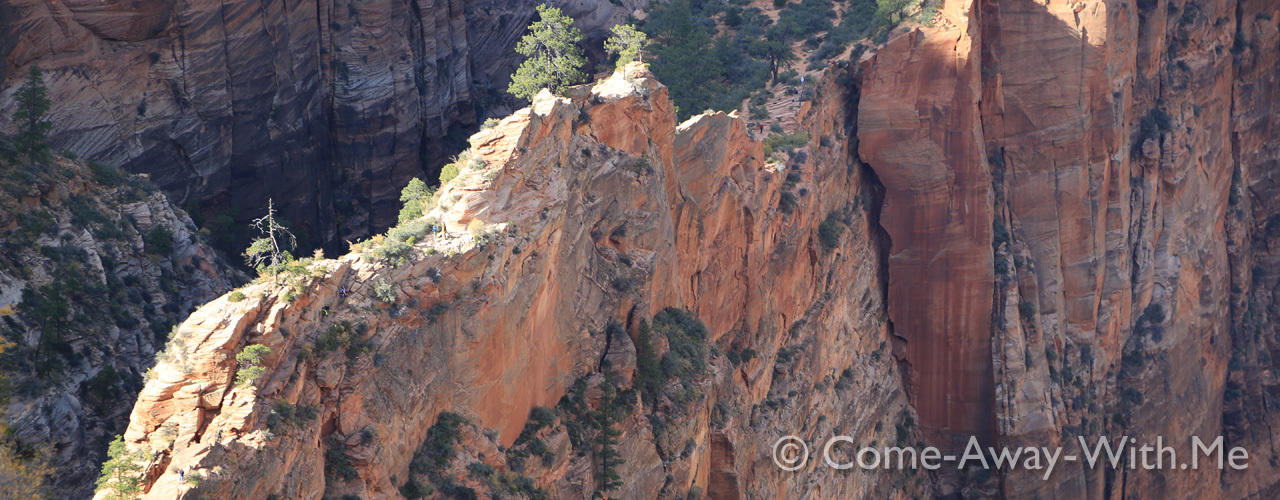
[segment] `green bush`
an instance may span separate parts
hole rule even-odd
[[[258,378],[265,373],[265,367],[261,366],[262,357],[270,352],[270,348],[260,344],[251,344],[235,356],[240,368],[237,373],[236,381],[236,385],[242,387],[252,384]]]
[[[343,321],[330,324],[329,329],[319,336],[315,343],[316,354],[322,355],[326,353],[347,348],[351,346],[353,342],[353,331],[349,322]]]
[[[800,2],[788,4],[786,8],[779,12],[779,18],[772,32],[782,35],[785,40],[796,40],[801,39],[811,34],[829,30],[832,26],[832,19],[836,17],[831,0],[804,0]]]
[[[652,333],[647,321],[641,320],[636,345],[637,365],[634,378],[634,385],[643,397],[645,401],[651,405],[656,402],[657,396],[663,385],[663,379],[660,369],[657,355],[652,343]]]
[[[112,365],[106,365],[91,379],[87,383],[89,392],[99,401],[106,401],[112,398],[116,392],[116,387],[122,379]]]
[[[231,302],[239,302],[245,300],[245,294],[238,290],[231,292],[227,299]]]
[[[791,214],[798,205],[798,198],[791,191],[785,191],[780,194],[778,210],[786,214]]]
[[[809,132],[798,132],[793,134],[778,134],[769,136],[765,140],[765,145],[774,150],[798,147],[804,147],[811,139]]]
[[[556,418],[555,412],[549,408],[541,406],[535,406],[531,411],[530,416],[520,434],[515,441],[513,447],[535,438],[536,434],[543,429],[551,426],[554,422]]]
[[[457,163],[449,163],[442,167],[439,177],[440,185],[442,186],[448,183],[459,175],[460,171]]]
[[[174,239],[173,233],[168,229],[161,225],[157,225],[144,235],[144,241],[146,252],[152,255],[163,256],[171,255],[173,251]]]
[[[637,363],[635,386],[647,402],[655,402],[662,388],[672,380],[691,381],[705,372],[708,352],[706,345],[707,332],[704,324],[686,311],[674,308],[667,308],[654,317],[651,325],[642,322],[637,339]],[[669,349],[660,359],[656,356],[651,336],[659,333],[666,337]]]
[[[464,417],[448,411],[439,413],[436,423],[431,426],[423,443],[415,453],[410,466],[414,472],[426,474],[434,479],[447,467],[457,453],[457,444],[461,427],[468,422]]]
[[[97,162],[89,162],[88,167],[95,181],[99,184],[105,187],[117,187],[124,184],[127,181],[129,176],[117,167]]]
[[[395,303],[398,296],[396,289],[380,277],[374,284],[373,290],[376,298],[386,303]]]
[[[319,414],[319,408],[311,405],[297,405],[284,401],[278,401],[273,406],[267,421],[268,428],[274,432],[280,432],[288,428],[300,428],[316,419]]]
[[[435,191],[419,178],[413,178],[401,192],[400,201],[404,204],[398,216],[398,223],[403,224],[409,221],[420,218],[435,202]]]
[[[1003,244],[1009,243],[1011,240],[1011,236],[1009,231],[1002,221],[996,220],[993,224],[993,243],[996,248]]]
[[[370,254],[375,257],[383,260],[394,266],[398,267],[407,262],[408,258],[412,252],[413,248],[406,240],[399,240],[387,238],[382,244],[372,250]]]
[[[325,471],[327,476],[339,479],[346,481],[353,480],[359,477],[358,473],[354,467],[350,458],[346,453],[345,444],[335,436],[330,442],[325,454]]]
[[[822,246],[828,249],[833,249],[839,245],[840,237],[845,227],[841,222],[839,216],[836,212],[830,212],[818,228],[819,240]]]

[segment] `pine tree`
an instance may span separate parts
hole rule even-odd
[[[776,39],[768,39],[752,42],[748,49],[752,56],[763,58],[768,60],[770,64],[770,71],[773,79],[776,80],[782,67],[787,65],[795,60],[795,55],[790,46],[784,40]]]
[[[42,156],[48,151],[47,135],[52,126],[51,122],[44,120],[44,116],[50,108],[50,103],[41,70],[37,65],[31,65],[26,82],[21,86],[15,95],[17,107],[13,114],[13,120],[18,126],[18,134],[15,141],[19,151],[31,158]]]
[[[113,500],[123,500],[135,498],[142,492],[142,479],[143,466],[139,464],[143,459],[140,452],[129,452],[121,436],[117,435],[115,439],[109,444],[108,459],[103,465],[101,475],[97,481],[97,491],[107,490],[106,499]]]
[[[413,178],[402,191],[400,201],[404,204],[398,216],[398,223],[402,224],[420,218],[424,214],[434,195],[434,191],[429,187],[420,178]]]
[[[273,200],[269,199],[268,212],[265,216],[254,220],[251,225],[259,230],[263,236],[253,240],[244,253],[247,264],[262,273],[277,274],[282,264],[287,263],[293,259],[289,252],[296,247],[296,239],[292,233],[275,219]]]
[[[558,93],[568,86],[583,81],[586,76],[580,69],[586,62],[582,49],[576,44],[585,38],[581,31],[573,26],[573,20],[558,9],[544,4],[537,7],[541,19],[530,25],[529,31],[516,46],[516,52],[528,57],[517,69],[508,88],[508,93],[530,101],[543,88],[548,88],[554,93]]]
[[[657,4],[645,25],[646,31],[656,43],[651,50],[653,55],[651,68],[657,78],[668,86],[669,94],[676,105],[678,120],[682,121],[715,105],[717,99],[725,94],[726,90],[723,80],[725,73],[724,64],[712,53],[713,41],[707,29],[696,23],[688,0],[673,0],[666,4]]]
[[[891,27],[902,21],[902,12],[906,7],[912,3],[908,0],[877,0],[876,16],[882,23]]]
[[[609,54],[618,56],[616,66],[619,70],[632,61],[640,61],[643,49],[647,41],[647,35],[639,30],[633,25],[627,24],[614,26],[610,31],[614,34],[604,42],[604,47]]]

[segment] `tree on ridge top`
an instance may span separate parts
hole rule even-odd
[[[580,69],[586,62],[582,49],[577,44],[584,39],[583,33],[573,25],[574,21],[559,9],[544,4],[537,7],[540,19],[530,25],[529,31],[516,46],[516,52],[528,57],[517,69],[508,88],[508,93],[530,101],[543,88],[548,88],[554,93],[559,93],[566,87],[583,81],[587,76]]]

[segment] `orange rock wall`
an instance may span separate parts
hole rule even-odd
[[[945,2],[936,26],[898,36],[863,63],[865,74],[859,109],[859,151],[886,186],[884,227],[892,239],[889,263],[889,313],[897,334],[906,338],[912,396],[924,426],[944,443],[975,434],[1007,446],[1074,443],[1077,436],[1130,436],[1153,441],[1157,435],[1186,451],[1192,436],[1231,435],[1256,456],[1249,471],[1101,471],[1074,464],[1045,481],[1031,473],[1012,472],[1001,479],[1001,491],[1008,496],[1173,497],[1238,496],[1272,490],[1272,438],[1256,429],[1272,412],[1260,401],[1273,385],[1268,355],[1254,365],[1257,341],[1239,331],[1253,331],[1274,299],[1256,288],[1274,283],[1270,253],[1256,245],[1272,238],[1263,223],[1272,217],[1276,163],[1270,126],[1276,108],[1260,96],[1274,94],[1275,67],[1277,7],[1262,1],[1169,2],[988,0]]]

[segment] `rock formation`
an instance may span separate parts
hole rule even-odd
[[[1280,7],[1267,0],[1136,1],[951,0],[929,26],[901,31],[851,68],[831,67],[797,124],[810,141],[791,152],[766,152],[735,114],[703,114],[677,125],[665,89],[638,65],[560,98],[548,94],[475,136],[461,175],[435,193],[426,214],[335,259],[311,262],[204,305],[179,327],[135,405],[125,442],[146,461],[145,498],[417,497],[426,493],[585,498],[604,489],[621,498],[672,498],[701,493],[713,498],[989,496],[1239,498],[1276,496],[1275,411],[1280,225],[1279,151],[1272,127],[1280,90]],[[812,447],[839,433],[861,444],[926,444],[957,450],[970,435],[991,446],[1074,446],[1078,437],[1162,439],[1186,459],[1191,435],[1250,450],[1248,470],[1132,470],[1062,463],[1047,480],[1037,471],[834,471]],[[801,472],[784,472],[769,459],[776,439],[792,433],[809,442],[812,454]],[[236,360],[252,344],[270,349],[261,359]],[[389,135],[366,130],[369,143],[390,148]]]
[[[871,471],[854,477],[812,465],[814,476],[785,473],[764,458],[779,436],[793,433],[812,440],[845,433],[867,441],[911,443],[917,439],[885,317],[876,189],[846,147],[853,122],[845,106],[850,89],[829,78],[806,121],[812,140],[785,164],[770,161],[737,115],[700,115],[677,127],[666,90],[636,64],[597,85],[575,88],[567,99],[543,93],[532,104],[470,139],[478,163],[438,192],[438,206],[425,216],[445,230],[416,243],[401,265],[378,256],[393,234],[336,260],[319,261],[290,288],[269,280],[244,289],[244,302],[213,301],[179,327],[186,367],[162,361],[138,401],[125,440],[133,450],[149,450],[148,499],[185,496],[315,498],[331,494],[394,498],[429,481],[432,487],[500,491],[475,470],[518,475],[555,496],[587,498],[604,486],[596,451],[578,441],[580,404],[610,415],[616,390],[632,396],[612,423],[621,455],[619,497],[683,496],[690,490],[725,495],[795,496],[818,487],[831,496],[884,495],[893,489],[922,492],[927,476]],[[654,401],[627,390],[645,371],[648,320],[658,332],[666,307],[679,307],[706,324],[707,371],[660,388]],[[440,437],[429,429],[456,416],[459,447],[428,474],[412,464]],[[236,385],[236,354],[252,343],[267,346],[266,374],[254,385]],[[523,433],[532,408],[558,405],[555,421],[530,433],[551,450],[529,459]],[[678,340],[669,334],[652,343],[660,355]],[[204,478],[196,487],[180,481],[178,471]],[[837,239],[820,244],[820,224]]]
[[[198,306],[228,291],[238,274],[207,246],[185,213],[171,207],[163,194],[144,180],[110,168],[61,158],[34,165],[0,164],[0,242],[0,384],[0,411],[14,440],[23,448],[50,455],[50,464],[58,471],[50,479],[54,491],[67,498],[88,497],[104,456],[105,443],[126,428],[129,405],[120,401],[133,401],[170,330]]]
[[[535,15],[532,0],[515,2],[443,0],[320,3],[314,1],[273,4],[162,0],[119,2],[7,0],[0,5],[0,101],[6,101],[32,63],[45,70],[53,103],[54,147],[148,175],[182,207],[194,200],[211,216],[224,212],[242,223],[265,212],[267,198],[274,198],[294,228],[317,246],[378,232],[395,221],[398,191],[414,176],[432,178],[457,142],[485,114],[505,114],[507,76],[517,61],[513,48]],[[566,13],[577,17],[581,28],[596,37],[647,2],[567,2]],[[9,132],[8,113],[2,113],[0,131]]]
[[[907,344],[911,391],[924,433],[944,444],[976,434],[990,443],[1011,446],[1075,443],[1077,436],[1129,436],[1152,443],[1158,435],[1186,456],[1192,434],[1210,440],[1219,435],[1252,453],[1248,471],[1100,470],[1074,464],[1045,481],[1032,472],[1006,474],[1001,484],[1004,495],[1068,497],[1231,497],[1275,495],[1275,449],[1269,432],[1275,384],[1272,363],[1275,263],[1267,245],[1280,229],[1276,208],[1274,131],[1278,7],[1271,1],[1035,2],[1003,1],[947,2],[936,27],[899,36],[866,61],[858,124],[859,151],[885,184],[884,226],[893,243],[888,262],[890,319]]]

